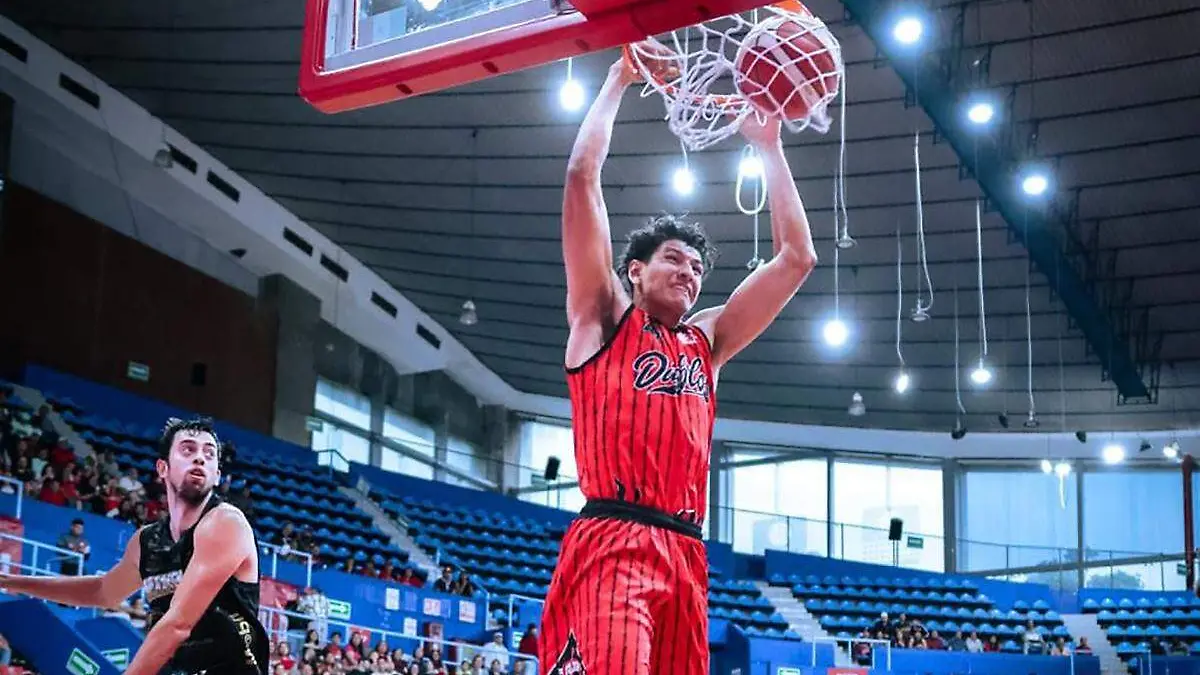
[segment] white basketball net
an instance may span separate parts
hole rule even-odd
[[[808,13],[799,3],[780,3],[799,12],[775,4],[752,12],[750,18],[733,15],[671,32],[663,41],[653,38],[629,46],[630,58],[647,83],[641,94],[661,93],[666,105],[668,126],[690,151],[699,151],[736,133],[748,114],[782,118],[787,128],[795,133],[809,127],[825,134],[832,122],[826,109],[843,88],[844,67],[838,42],[822,21]],[[742,68],[754,63],[761,74],[765,66],[775,70],[768,82],[756,82],[745,77],[738,65],[742,60],[749,60]],[[788,119],[785,113],[793,103],[793,97],[802,97],[809,112],[802,119]],[[814,58],[827,54],[832,60],[837,73],[823,73]],[[801,30],[782,34],[777,29],[793,21]],[[785,86],[775,83],[778,77],[791,81]],[[814,39],[821,49],[812,51]],[[789,92],[780,100],[776,93]],[[800,63],[809,61],[802,70]]]

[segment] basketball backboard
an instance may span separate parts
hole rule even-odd
[[[302,96],[318,109],[332,114],[422,94],[637,41],[653,35],[761,6],[770,0],[308,0],[299,89]]]

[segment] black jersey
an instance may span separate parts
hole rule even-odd
[[[210,675],[264,675],[268,674],[269,642],[266,632],[258,619],[259,601],[259,582],[243,582],[231,577],[223,585],[189,636],[179,647],[163,673],[206,673]],[[183,532],[178,541],[173,540],[167,519],[142,529],[139,537],[140,549],[139,569],[149,609],[148,628],[153,626],[169,609],[173,596],[194,553],[194,526]],[[210,498],[197,524],[222,502],[215,493]]]

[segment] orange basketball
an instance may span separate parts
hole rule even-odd
[[[742,76],[738,80],[738,91],[759,111],[769,116],[780,116],[789,121],[799,121],[808,118],[815,108],[836,96],[840,85],[839,64],[840,56],[823,42],[810,29],[791,19],[783,19],[776,25],[768,25],[743,43],[735,59],[735,66]]]

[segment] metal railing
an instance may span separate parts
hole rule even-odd
[[[61,563],[73,559],[77,560],[75,576],[83,575],[84,571],[85,557],[80,553],[16,535],[0,533],[0,540],[17,543],[22,546],[21,562],[16,562],[7,554],[0,554],[0,571],[11,574],[13,569],[22,574],[33,576],[61,576],[61,572],[50,569],[50,565],[56,563],[61,567]],[[25,563],[26,546],[31,558],[29,564]]]
[[[513,621],[514,609],[518,601],[526,603],[530,603],[544,606],[545,602],[543,599],[517,594],[509,594],[507,600],[506,625],[510,627],[515,627]]]
[[[277,568],[280,557],[285,559],[292,558],[299,558],[303,560],[306,569],[305,586],[310,588],[312,584],[312,575],[313,559],[311,555],[288,547],[275,545],[263,542],[259,542],[260,553],[267,553],[270,557],[271,578],[278,578]]]
[[[15,518],[19,520],[22,518],[22,511],[25,485],[24,482],[7,476],[0,476],[0,485],[11,485],[15,487]]]
[[[483,653],[483,645],[451,640],[447,640],[371,627],[269,607],[260,607],[259,618],[273,643],[281,640],[288,641],[293,653],[302,656],[299,646],[290,644],[293,637],[302,643],[307,630],[316,630],[322,645],[328,640],[331,628],[340,629],[344,636],[343,645],[347,643],[352,632],[359,631],[368,633],[372,639],[379,637],[389,641],[416,641],[426,647],[431,644],[438,645],[441,649],[444,660],[448,660],[449,646],[459,649],[457,660],[472,660],[476,654]],[[538,658],[506,649],[505,655],[509,662],[524,661],[530,664],[531,669],[527,669],[526,675],[533,675],[538,672]],[[292,619],[304,622],[304,628],[294,630],[288,627]]]
[[[884,670],[890,672],[892,668],[891,663],[892,644],[887,640],[868,638],[841,637],[831,636],[826,637],[815,636],[808,642],[811,646],[811,667],[815,668],[817,664],[817,645],[821,643],[832,643],[835,655],[839,644],[847,643],[846,653],[853,664],[854,661],[853,644],[877,644],[886,650],[886,666]],[[876,648],[872,647],[870,651],[871,657],[871,670],[876,669]]]

